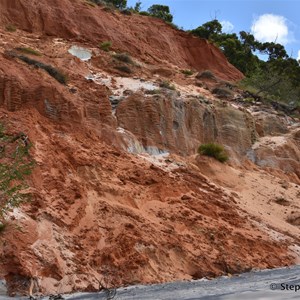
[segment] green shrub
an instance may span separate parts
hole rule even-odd
[[[204,72],[198,74],[196,77],[198,79],[216,79],[216,78],[212,71],[208,70],[207,70],[203,71]]]
[[[104,1],[100,0],[86,0],[86,2],[88,2],[99,5],[102,4],[104,4]]]
[[[6,226],[6,224],[1,221],[0,224],[0,233],[1,233],[5,230]]]
[[[120,10],[121,14],[125,15],[130,16],[132,15],[132,11],[129,9],[124,9]]]
[[[120,61],[122,61],[122,62],[130,64],[134,64],[134,63],[131,57],[126,53],[116,53],[118,54],[114,54],[113,57]]]
[[[176,90],[175,86],[173,85],[168,81],[164,81],[162,82],[158,85],[162,88],[164,88],[172,90]]]
[[[59,70],[55,68],[50,65],[44,65],[44,64],[40,67],[43,69],[51,76],[55,79],[62,84],[66,85],[68,82],[68,76],[60,70]]]
[[[15,32],[17,30],[16,26],[12,24],[7,24],[9,25],[6,25],[5,29],[7,30],[5,31],[11,32]]]
[[[115,70],[116,69],[120,71],[125,73],[130,74],[132,73],[132,71],[128,66],[124,65],[119,65],[121,66],[115,66]]]
[[[19,206],[23,202],[29,199],[29,195],[24,192],[28,187],[26,184],[26,176],[30,175],[34,166],[34,161],[29,154],[30,144],[27,136],[23,133],[12,135],[6,133],[3,124],[0,123],[0,139],[1,145],[0,152],[1,156],[0,167],[0,231],[3,231],[6,223],[4,222],[6,214],[14,208]]]
[[[66,74],[50,65],[47,65],[43,63],[32,59],[26,56],[22,55],[18,55],[15,53],[10,53],[11,56],[16,57],[28,64],[31,65],[35,66],[36,68],[40,68],[46,71],[48,74],[54,78],[59,82],[63,84],[67,84],[68,78]]]
[[[170,22],[166,21],[166,24],[170,25],[171,27],[177,30],[179,30],[181,29],[177,26],[179,25],[177,25],[172,22]]]
[[[151,14],[146,11],[140,11],[139,14],[143,16],[151,16],[149,15]]]
[[[137,1],[133,9],[135,12],[140,12],[142,3],[141,1]]]
[[[146,89],[145,94],[152,95],[156,95],[161,94],[161,90],[159,89],[155,89],[153,90],[147,90]]]
[[[127,0],[99,0],[101,1],[97,0],[92,0],[98,4],[106,3],[104,4],[109,5],[111,5],[119,9],[125,9],[127,5]]]
[[[148,13],[149,11],[150,15],[163,20],[166,22],[172,23],[173,19],[173,17],[171,13],[170,14],[170,10],[169,6],[157,4],[155,4],[148,8]]]
[[[85,3],[90,6],[95,7],[97,7],[97,5],[94,1],[90,0],[86,0],[86,2]]]
[[[105,41],[103,42],[99,45],[100,49],[107,52],[110,51],[110,50],[112,46],[112,42],[110,41]]]
[[[24,53],[37,56],[41,56],[42,54],[36,50],[33,49],[29,47],[19,47],[15,49],[17,50]]]
[[[200,154],[212,157],[223,163],[224,162],[228,160],[228,156],[225,151],[223,147],[223,146],[213,143],[206,143],[208,144],[203,144],[199,146],[198,151]]]
[[[220,97],[221,98],[227,98],[233,96],[233,93],[229,88],[225,87],[217,87],[212,90],[212,93]]]
[[[189,76],[193,75],[194,72],[192,70],[186,69],[185,70],[181,70],[181,74],[182,73],[187,76]]]

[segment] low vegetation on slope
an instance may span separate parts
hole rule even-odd
[[[224,162],[228,160],[228,156],[225,151],[223,147],[221,145],[213,143],[207,143],[209,144],[204,144],[200,145],[198,151],[200,154],[212,157],[219,161],[223,163]]]
[[[7,213],[15,207],[19,206],[20,203],[29,199],[27,194],[23,191],[27,188],[25,181],[25,177],[30,174],[34,165],[34,162],[29,153],[30,145],[28,141],[27,136],[23,133],[13,135],[6,133],[4,127],[0,122],[0,156],[1,160],[0,167],[0,232],[5,228],[5,218]]]
[[[8,54],[6,55],[13,57],[15,57],[19,59],[29,65],[33,65],[34,67],[39,68],[44,70],[52,77],[62,84],[67,84],[68,78],[66,74],[54,67],[50,65],[45,64],[39,61],[35,60],[23,55],[18,55],[18,54],[11,51],[5,53]]]
[[[244,31],[239,32],[239,36],[235,33],[223,33],[221,23],[216,19],[203,24],[190,32],[198,37],[207,39],[219,47],[223,51],[229,62],[247,76],[241,85],[245,88],[251,90],[256,94],[270,100],[280,101],[285,103],[292,107],[300,107],[300,66],[298,61],[288,55],[283,45],[275,42],[268,42],[262,43],[256,40],[253,35]],[[267,57],[266,61],[259,59],[256,52]]]

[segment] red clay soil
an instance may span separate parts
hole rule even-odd
[[[248,221],[238,210],[234,198],[209,182],[198,172],[180,166],[172,172],[167,172],[151,164],[103,143],[101,136],[92,126],[83,126],[68,122],[54,122],[44,117],[33,107],[12,113],[1,110],[0,118],[14,131],[21,131],[29,133],[29,139],[34,145],[32,154],[37,163],[29,182],[33,196],[32,202],[13,213],[8,228],[1,237],[1,274],[7,280],[10,294],[22,289],[18,284],[36,276],[41,280],[40,286],[43,293],[66,292],[77,290],[96,290],[100,282],[108,281],[109,285],[162,282],[175,280],[217,276],[223,274],[243,272],[252,268],[267,268],[292,264],[293,259],[288,252],[288,242],[272,242],[269,237]],[[27,291],[28,285],[24,284],[23,291]]]
[[[29,279],[37,276],[40,280],[40,288],[43,293],[69,292],[76,290],[96,290],[101,282],[106,282],[110,285],[159,282],[215,276],[230,273],[237,273],[254,268],[267,268],[292,264],[295,260],[288,252],[288,242],[275,242],[255,226],[239,211],[234,198],[212,184],[196,170],[180,165],[170,173],[120,149],[113,123],[109,118],[111,111],[105,88],[78,79],[77,86],[81,86],[82,92],[70,93],[69,88],[58,83],[43,71],[29,67],[15,59],[1,55],[0,60],[0,119],[11,133],[25,132],[33,144],[31,152],[36,161],[36,166],[29,182],[32,192],[32,201],[13,213],[6,230],[1,237],[0,274],[7,280],[10,293],[21,292],[28,293]]]
[[[113,50],[127,52],[147,63],[155,64],[170,63],[183,68],[191,68],[199,71],[210,70],[223,80],[238,80],[243,77],[242,73],[230,64],[220,50],[205,40],[194,37],[182,31],[177,30],[166,24],[162,20],[134,14],[126,16],[117,11],[106,11],[104,7],[94,7],[81,0],[41,0],[37,1],[29,0],[25,2],[21,0],[1,0],[0,7],[1,11],[0,18],[0,25],[5,26],[12,24],[20,29],[32,32],[37,32],[52,36],[75,40],[82,43],[88,43],[96,48],[102,41],[112,41]]]

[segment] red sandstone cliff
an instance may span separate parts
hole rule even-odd
[[[26,1],[26,5],[22,0],[1,0],[0,24],[14,24],[19,28],[30,32],[41,33],[55,37],[60,37],[86,43],[97,47],[100,42],[110,40],[113,44],[113,49],[125,51],[147,63],[170,63],[185,68],[189,67],[201,71],[209,69],[225,80],[236,80],[241,79],[243,75],[228,62],[220,50],[205,40],[196,38],[186,33],[174,29],[159,19],[144,17],[133,14],[128,17],[117,12],[108,12],[101,8],[92,7],[83,1],[57,0]]]

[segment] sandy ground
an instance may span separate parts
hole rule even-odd
[[[202,172],[217,184],[222,186],[228,193],[236,197],[238,205],[244,213],[261,228],[267,232],[273,238],[277,240],[284,240],[289,236],[299,243],[300,229],[299,224],[300,202],[300,186],[275,176],[264,170],[254,167],[248,169],[242,168],[235,168],[228,165],[223,165],[208,158],[198,157],[196,159],[198,166]],[[297,260],[299,262],[300,255],[299,248],[295,247],[296,253],[299,256]]]

